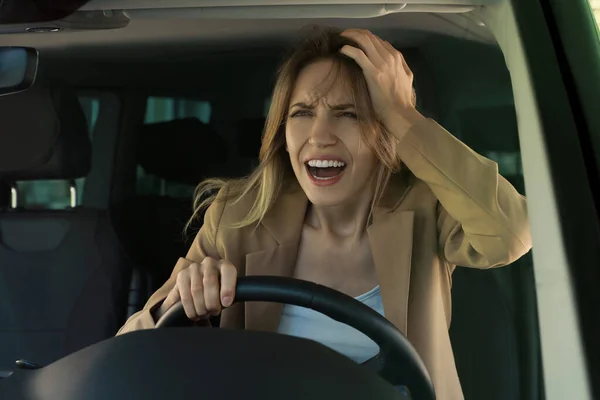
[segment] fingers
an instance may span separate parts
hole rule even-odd
[[[180,296],[178,288],[176,283],[174,287],[169,293],[166,298],[163,302],[161,308],[165,311],[169,308],[176,303],[180,301]]]
[[[399,51],[393,47],[389,42],[385,40],[381,40],[383,45],[389,52],[393,53]]]
[[[409,109],[415,105],[415,97],[413,87],[413,74],[400,51],[396,50],[389,42],[383,40],[367,30],[357,29],[349,29],[341,33],[341,36],[350,39],[354,44],[343,46],[339,52],[351,58],[362,68],[372,101],[373,108],[382,120],[389,120],[391,110],[400,110]]]
[[[178,274],[176,282],[177,291],[179,292],[179,296],[185,312],[187,317],[194,320],[198,318],[194,302],[192,295],[191,284],[191,275],[189,271],[184,271],[188,273],[183,273],[183,271]],[[193,263],[191,267],[196,266]]]
[[[380,38],[369,31],[368,31],[367,35],[371,40],[371,42],[383,61],[387,63],[393,62],[395,55],[398,51],[392,47],[391,49],[384,45],[385,41]]]
[[[403,54],[399,51],[394,48],[388,41],[380,40],[382,41],[382,45],[391,52],[394,52],[395,54],[399,59],[403,68],[408,75],[412,76],[412,72],[408,66],[405,59]]]
[[[167,307],[181,301],[187,317],[195,321],[209,315],[216,316],[222,311],[222,307],[227,307],[231,305],[235,296],[235,287],[237,279],[237,269],[228,261],[220,261],[207,257],[199,264],[194,263],[177,275],[176,284],[163,303]]]
[[[221,304],[225,307],[229,307],[233,302],[235,295],[235,290],[237,279],[237,270],[232,264],[227,261],[223,261],[220,268],[221,280]]]
[[[221,310],[219,275],[219,263],[215,260],[211,258],[206,258],[202,263],[201,267],[202,267],[204,291],[204,301],[206,309],[211,315],[215,316],[219,314]]]
[[[371,61],[367,56],[362,50],[355,47],[348,45],[346,45],[339,51],[343,54],[353,59],[361,68],[364,72],[370,71],[374,71],[375,67]]]
[[[341,33],[341,35],[351,39],[359,45],[372,65],[377,66],[384,62],[389,63],[393,63],[398,60],[398,64],[402,66],[406,74],[412,77],[413,75],[402,53],[393,47],[389,42],[382,39],[367,30],[357,29],[349,29]],[[344,49],[352,46],[344,46],[341,52],[352,58],[363,67],[358,58],[362,58],[356,51],[350,51],[348,55]],[[362,60],[363,64],[369,64],[364,60]],[[376,53],[375,57],[371,56]]]
[[[349,29],[341,33],[341,35],[350,39],[358,44],[360,48],[366,55],[372,64],[376,66],[381,66],[385,61],[387,51],[383,47],[378,41],[376,37],[369,32],[363,30]]]
[[[205,302],[205,291],[203,279],[202,266],[197,264],[193,264],[188,268],[191,276],[191,293],[193,301],[194,309],[195,314],[193,320],[197,320],[202,317],[205,317],[208,313],[208,311]]]

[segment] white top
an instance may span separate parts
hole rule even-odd
[[[361,332],[349,326],[334,320],[316,311],[307,308],[286,304],[283,308],[278,333],[314,340],[348,357],[358,363],[366,361],[376,355],[379,351],[378,345]],[[379,286],[377,286],[371,290],[355,298],[373,309],[383,316],[384,312]]]

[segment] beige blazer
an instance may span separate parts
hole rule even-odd
[[[398,144],[399,155],[410,172],[390,184],[384,198],[374,211],[372,223],[367,229],[386,317],[410,340],[422,358],[431,375],[439,400],[463,399],[448,333],[451,317],[451,275],[456,265],[482,269],[510,264],[530,250],[531,241],[526,201],[499,173],[496,163],[477,154],[429,118],[415,125]],[[256,230],[252,227],[233,229],[228,225],[241,219],[249,210],[253,201],[251,195],[234,205],[218,200],[207,211],[204,223],[186,257],[179,259],[169,280],[152,295],[142,310],[130,317],[118,334],[140,329],[154,328],[155,322],[150,312],[160,305],[174,285],[178,272],[207,256],[231,261],[238,269],[240,275],[269,275],[292,276],[308,200],[297,184],[296,189],[282,194]],[[252,302],[245,304],[236,304],[223,311],[221,322],[222,327],[275,331],[279,323],[282,304]]]

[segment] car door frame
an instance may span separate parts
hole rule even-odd
[[[559,0],[505,0],[478,10],[478,15],[495,35],[504,53],[511,76],[517,112],[526,186],[534,244],[533,254],[537,288],[546,398],[551,399],[573,398],[584,399],[600,397],[600,384],[592,378],[600,375],[600,328],[597,307],[600,302],[600,231],[599,214],[600,194],[595,190],[599,185],[597,141],[600,136],[599,124],[591,114],[593,100],[600,92],[590,93],[577,90],[577,84],[582,85],[581,65],[574,63],[574,49],[566,50],[565,45],[571,37],[560,33],[557,12]],[[600,84],[600,80],[596,77],[593,84]]]

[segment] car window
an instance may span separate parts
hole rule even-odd
[[[88,129],[90,133],[91,137],[93,137],[93,132],[95,128],[99,113],[100,107],[100,102],[97,97],[87,96],[80,96],[79,100],[88,123]]]
[[[495,161],[498,165],[499,171],[502,176],[522,176],[523,174],[522,164],[520,151],[506,152],[490,151],[485,154],[486,157],[490,159]]]
[[[598,0],[589,0],[591,6],[597,23],[600,25],[600,1]]]
[[[202,122],[206,124],[210,123],[212,109],[210,102],[201,100],[196,100],[171,97],[148,97],[146,103],[146,109],[144,123],[152,123],[165,122],[182,118],[196,117]],[[146,173],[142,167],[137,165],[136,192],[141,195],[157,195],[180,198],[191,198],[196,187],[176,182],[170,182],[153,175]]]
[[[31,180],[29,181],[20,181],[16,182],[18,193],[18,202],[19,206],[29,209],[63,209],[69,207],[71,202],[71,188],[70,181],[66,180]],[[80,96],[79,100],[88,124],[88,131],[91,138],[95,128],[100,108],[100,99],[92,96]],[[75,180],[75,185],[77,197],[77,204],[81,204],[82,197],[85,184],[85,176]]]
[[[148,97],[146,104],[145,123],[165,122],[180,118],[195,117],[205,124],[210,123],[211,111],[211,104],[206,101],[193,100],[173,97]]]

